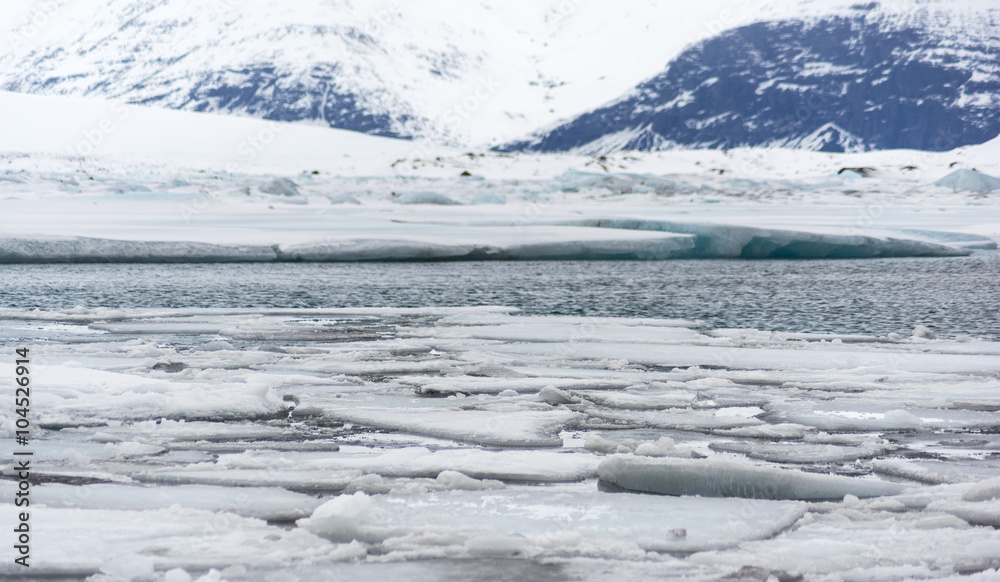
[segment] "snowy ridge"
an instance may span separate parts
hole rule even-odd
[[[312,162],[334,159],[341,172],[365,175],[385,172],[393,160],[409,156],[416,151],[412,143],[349,131],[188,112],[166,110],[101,99],[56,97],[0,92],[0,107],[18,114],[0,116],[0,151],[50,160],[55,167],[64,172],[86,165],[85,160],[96,159],[102,164],[124,161],[130,165],[159,164],[168,157],[174,170],[184,167],[211,168],[229,173],[254,172],[262,169],[279,170]]]
[[[903,2],[855,4],[850,9],[756,22],[727,30],[684,51],[663,71],[607,105],[573,119],[558,127],[541,130],[531,139],[502,146],[501,151],[533,150],[611,153],[616,148],[653,150],[667,147],[728,148],[743,146],[777,145],[826,151],[908,148],[939,151],[990,140],[1000,132],[996,95],[1000,82],[995,48],[1000,46],[1000,10],[986,2]],[[621,139],[631,134],[643,136],[636,140]]]
[[[879,23],[870,33],[891,45],[898,31],[918,31],[922,40],[898,44],[899,58],[882,63],[905,77],[910,56],[924,64],[974,72],[948,95],[960,118],[974,123],[978,130],[958,141],[977,144],[990,129],[995,67],[996,9],[987,1],[905,0],[882,4],[835,0],[711,0],[683,6],[661,0],[628,0],[610,9],[598,3],[550,0],[528,4],[486,0],[472,3],[444,0],[397,2],[302,1],[292,6],[269,0],[218,3],[202,18],[189,17],[204,6],[192,0],[132,0],[60,2],[56,1],[11,7],[0,19],[7,40],[0,49],[0,89],[28,93],[98,97],[170,108],[221,113],[357,130],[378,135],[428,138],[436,142],[475,148],[507,143],[601,107],[639,86],[642,95],[668,62],[688,59],[698,42],[726,42],[734,30],[749,26],[802,28],[832,22]],[[759,83],[801,88],[832,83],[863,69],[834,62],[837,56],[803,54],[794,79],[778,69],[756,73]],[[688,117],[702,125],[699,136],[671,135],[658,120],[647,137],[620,145],[649,150],[673,144],[728,147],[718,135],[721,113],[744,113],[725,108]],[[704,78],[675,92],[656,86],[663,98],[644,101],[634,113],[660,111],[687,104]],[[535,147],[568,151],[601,137],[576,127],[573,136],[551,136]],[[788,131],[774,127],[767,139],[736,140],[745,144],[802,139],[824,123]],[[883,143],[841,120],[837,124],[865,140],[866,148],[913,145],[903,139]],[[891,92],[903,99],[923,89],[906,77]],[[853,28],[822,29],[846,46],[855,42]],[[637,131],[650,123],[644,119],[605,132]],[[929,105],[919,112],[939,118],[942,114]],[[867,110],[865,103],[850,103],[856,115]],[[698,66],[715,68],[710,56]],[[794,113],[795,106],[786,104],[781,114]]]
[[[0,30],[9,31],[0,56],[0,87],[13,91],[99,97],[199,111],[218,111],[286,121],[300,121],[385,135],[419,135],[474,145],[509,140],[565,116],[595,107],[652,74],[688,42],[688,31],[704,32],[729,5],[729,0],[717,0],[681,10],[660,0],[631,0],[610,15],[599,4],[555,1],[512,4],[493,0],[473,3],[442,0],[395,2],[299,1],[293,6],[269,0],[219,3],[202,18],[189,17],[204,6],[189,0],[162,2],[119,0],[110,3],[91,1],[22,6],[0,16]],[[636,22],[683,24],[685,34],[665,35],[655,26],[636,27]]]

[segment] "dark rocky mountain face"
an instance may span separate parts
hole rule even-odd
[[[284,72],[273,65],[264,63],[257,66],[206,74],[194,84],[176,107],[196,111],[217,111],[238,112],[263,119],[287,122],[307,120],[319,121],[332,127],[391,137],[406,137],[394,130],[396,121],[407,121],[405,113],[396,119],[388,113],[372,113],[354,93],[339,89],[336,83],[339,67],[335,64],[316,66],[305,75],[295,76]],[[141,104],[172,106],[175,99],[169,94],[142,99]]]
[[[585,114],[531,139],[498,148],[507,151],[578,151],[597,154],[623,149],[654,150],[678,146],[719,148],[777,145],[829,151],[905,148],[940,151],[987,141],[1000,133],[1000,84],[994,72],[1000,63],[1000,48],[994,39],[943,38],[918,22],[888,21],[859,9],[858,14],[807,21],[761,22],[728,31],[686,50],[662,73],[645,82],[619,101]]]

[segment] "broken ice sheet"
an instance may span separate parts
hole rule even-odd
[[[319,499],[278,488],[246,487],[235,490],[229,487],[197,485],[148,487],[142,485],[108,484],[70,485],[54,483],[38,485],[32,488],[31,497],[32,503],[49,508],[60,508],[137,510],[168,509],[175,505],[186,508],[225,512],[272,521],[289,521],[308,516],[320,503]],[[15,485],[14,481],[1,481],[0,492],[7,499],[14,499]]]
[[[733,499],[715,500],[693,497],[642,496],[599,492],[587,485],[561,485],[533,491],[522,487],[484,493],[453,491],[429,494],[416,498],[403,496],[371,497],[362,493],[339,497],[318,508],[311,518],[299,521],[299,525],[323,537],[343,543],[357,539],[382,545],[386,549],[412,557],[433,557],[442,552],[453,557],[560,556],[573,555],[629,559],[644,558],[645,551],[690,552],[731,547],[747,540],[767,538],[790,526],[805,514],[805,503]]]
[[[327,416],[338,420],[376,428],[388,429],[485,445],[513,447],[524,446],[562,446],[562,440],[557,434],[579,416],[573,412],[556,410],[548,411],[515,410],[505,411],[411,408],[380,408],[356,406],[348,409],[326,411]]]
[[[38,414],[36,422],[40,425],[69,425],[90,423],[115,419],[142,420],[161,417],[197,419],[237,419],[274,417],[288,408],[266,383],[191,383],[99,370],[73,365],[54,366],[34,366],[35,380],[46,385],[46,390],[37,392],[34,401]]]
[[[132,565],[156,567],[155,579],[172,567],[190,567],[195,578],[210,567],[246,566],[248,576],[290,568],[322,568],[326,561],[356,560],[359,568],[387,559],[537,560],[603,560],[613,570],[656,562],[693,575],[723,576],[749,566],[796,573],[840,573],[830,558],[861,569],[881,566],[876,555],[865,555],[853,538],[896,553],[894,571],[940,576],[989,567],[996,501],[988,479],[998,475],[995,406],[1000,404],[994,347],[987,342],[812,336],[731,330],[704,332],[695,321],[519,316],[505,309],[335,310],[77,310],[58,312],[0,312],[6,330],[34,322],[55,327],[38,374],[52,389],[39,393],[36,413],[48,424],[35,435],[39,506],[68,526],[101,513],[113,522],[136,522],[124,531],[134,544],[49,547],[52,567],[88,573]],[[745,492],[777,471],[793,474],[782,501],[706,496],[716,490],[639,489],[701,497],[609,492],[598,488],[599,465],[616,460],[634,468],[621,474],[647,474],[646,465],[696,466],[743,483]],[[185,562],[176,547],[220,543],[220,557],[194,553]],[[213,538],[192,524],[217,521],[240,525]],[[335,330],[337,325],[393,332],[350,337]],[[877,535],[897,530],[923,554]],[[795,483],[810,485],[821,501],[802,502]],[[14,418],[0,410],[0,430],[14,431]],[[247,516],[282,522],[278,530]],[[948,531],[968,547],[948,545]]]
[[[242,565],[248,568],[283,566],[305,561],[331,561],[336,559],[338,548],[300,528],[286,529],[270,526],[263,521],[230,514],[176,507],[138,512],[116,509],[84,509],[36,508],[31,511],[31,524],[34,542],[32,546],[31,575],[81,577],[96,574],[119,557],[128,556],[142,565],[134,570],[152,575],[154,570],[163,571],[178,567],[193,571]],[[0,565],[0,574],[7,576],[23,573],[23,567],[5,559]],[[15,523],[17,508],[12,505],[0,505],[0,516],[4,523]],[[12,547],[15,534],[8,528],[3,528],[0,541],[6,549]]]

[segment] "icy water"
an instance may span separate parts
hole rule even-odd
[[[1000,252],[985,251],[968,257],[803,261],[685,260],[670,261],[389,263],[40,265],[0,266],[0,304],[5,307],[55,309],[81,305],[91,307],[401,307],[501,305],[519,308],[529,314],[701,319],[711,328],[741,327],[775,331],[886,334],[892,332],[907,334],[918,324],[928,325],[944,338],[965,334],[986,339],[1000,340]]]
[[[1000,559],[1000,342],[953,340],[958,334],[998,338],[1000,254],[984,252],[966,258],[845,261],[722,261],[175,265],[41,265],[0,267],[0,344],[11,372],[15,357],[30,358],[30,447],[34,575],[80,579],[104,571],[122,579],[171,580],[293,581],[360,580],[537,580],[586,582],[608,580],[839,580],[867,571],[881,579],[997,579]],[[13,499],[21,480],[8,456],[0,469],[0,499]],[[0,408],[0,434],[12,434],[21,418],[11,405]],[[908,335],[918,322],[938,330],[936,341]],[[15,524],[15,505],[0,501],[0,524]],[[732,327],[839,333],[826,335],[750,332]],[[9,559],[0,563],[0,580],[20,573]],[[1,527],[0,547],[13,547],[13,527]],[[663,319],[608,319],[601,316],[701,319],[704,323]]]
[[[31,494],[32,576],[117,574],[88,580],[365,581],[369,580],[594,582],[606,580],[845,580],[873,570],[878,580],[943,579],[995,580],[1000,570],[1000,343],[694,329],[683,321],[516,315],[499,308],[142,310],[0,310],[0,340],[30,349],[30,411]],[[9,456],[0,470],[0,499],[13,499],[20,479]],[[11,433],[19,417],[11,406],[0,408],[0,432]],[[0,524],[15,524],[15,505],[0,502]],[[21,573],[11,560],[0,561],[0,580]],[[13,527],[0,527],[0,548],[13,546]]]

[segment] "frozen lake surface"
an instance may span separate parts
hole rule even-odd
[[[1000,343],[978,339],[861,333],[816,334],[718,328],[686,319],[535,315],[501,307],[296,309],[281,308],[67,308],[36,311],[0,308],[0,337],[6,350],[28,345],[32,361],[32,574],[103,580],[438,580],[644,580],[824,580],[997,579],[1000,557]],[[265,283],[296,296],[274,273],[325,273],[331,289],[346,289],[349,274],[385,272],[384,287],[407,268],[424,303],[451,268],[491,298],[474,264],[459,265],[269,266],[244,270],[245,296],[278,302]],[[124,298],[151,287],[154,278],[218,301],[239,279],[228,266],[201,280],[179,275],[210,272],[194,266],[171,271],[121,266],[96,269],[128,284]],[[653,282],[657,264],[500,264],[507,273],[558,282],[560,268],[593,268],[597,282],[619,269],[648,269]],[[38,294],[53,297],[61,266],[10,269],[50,281]],[[13,499],[16,484],[8,456],[0,499]],[[807,262],[756,263],[754,269],[807,269]],[[744,263],[701,261],[736,278]],[[9,408],[0,411],[0,431],[12,435],[16,418]],[[862,264],[833,261],[832,281]],[[943,273],[951,263],[924,259],[919,264]],[[0,505],[3,523],[14,523],[14,505]],[[10,528],[1,529],[0,548],[14,545]],[[0,575],[22,574],[5,560]],[[907,262],[883,262],[900,270]]]
[[[749,327],[774,331],[877,334],[908,333],[919,323],[946,337],[961,335],[1000,340],[1000,251],[977,251],[970,257],[833,260],[770,260],[568,261],[523,262],[210,264],[0,265],[0,305],[5,307],[34,306],[48,310],[80,306],[133,307],[401,307],[502,305],[516,307],[529,314],[702,319],[709,327]]]

